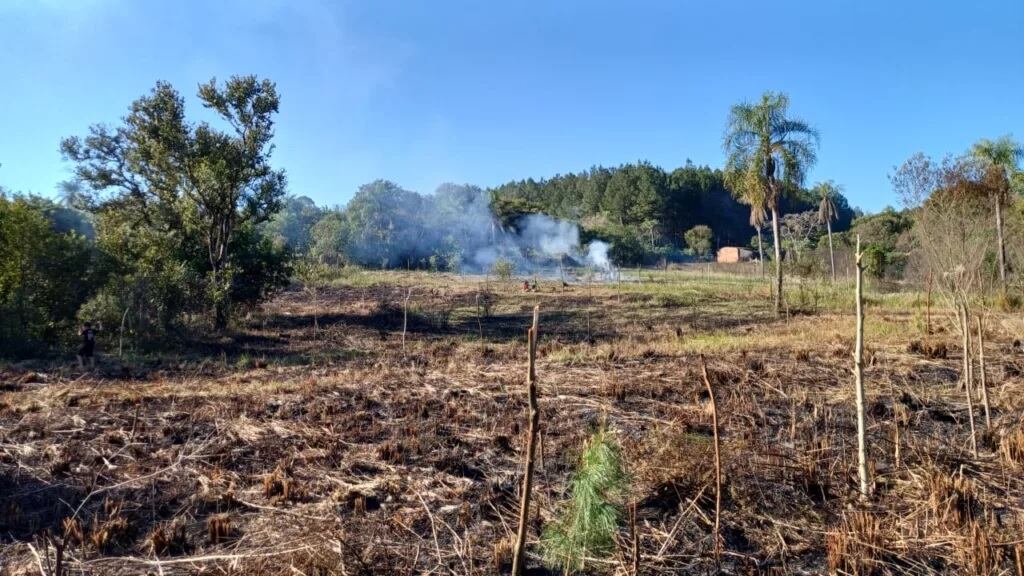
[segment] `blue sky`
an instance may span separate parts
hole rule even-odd
[[[274,164],[288,169],[291,193],[308,195],[321,204],[343,204],[362,183],[385,177],[417,191],[431,191],[444,180],[490,186],[512,179],[538,177],[644,159],[669,169],[685,163],[722,165],[721,137],[729,105],[772,89],[790,93],[793,111],[821,130],[821,149],[811,181],[832,179],[844,186],[851,203],[873,211],[895,202],[885,174],[917,150],[936,155],[964,151],[975,139],[1015,132],[1024,139],[1024,3],[920,1],[690,2],[517,1],[507,2],[256,0],[158,2],[145,0],[0,0],[0,185],[13,190],[49,194],[70,174],[57,149],[61,137],[84,133],[92,122],[114,123],[159,79],[168,80],[189,98],[191,118],[205,117],[193,98],[198,82],[250,72],[276,81],[282,97]]]

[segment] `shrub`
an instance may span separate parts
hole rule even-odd
[[[508,281],[512,279],[515,271],[515,264],[507,259],[499,259],[492,265],[491,272],[494,274],[502,281]]]

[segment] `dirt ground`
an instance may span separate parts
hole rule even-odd
[[[537,292],[522,292],[519,283],[412,273],[365,273],[316,290],[291,289],[243,320],[232,337],[117,359],[112,335],[100,343],[100,367],[87,372],[49,362],[7,364],[0,375],[0,574],[56,574],[57,551],[64,574],[496,574],[509,572],[524,458],[526,331],[534,305],[541,308],[538,360],[541,430],[529,543],[529,574],[549,574],[540,561],[540,533],[561,509],[585,438],[604,425],[622,447],[632,486],[621,507],[636,509],[635,529],[623,518],[617,550],[586,563],[586,573],[631,574],[636,530],[639,574],[1023,574],[1024,354],[1021,350],[1019,313],[987,313],[984,345],[990,425],[977,393],[973,401],[978,457],[972,455],[966,393],[960,385],[961,340],[936,302],[929,314],[923,294],[870,294],[867,313],[868,444],[873,493],[867,501],[858,499],[852,358],[854,323],[850,285],[803,284],[789,288],[787,314],[777,320],[770,312],[768,284],[755,279],[650,272],[641,282],[594,285],[541,281]],[[709,398],[699,371],[704,353],[718,406],[722,456],[721,555],[715,560],[713,435]]]

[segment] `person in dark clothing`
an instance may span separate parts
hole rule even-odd
[[[91,323],[87,322],[83,324],[80,335],[82,339],[82,344],[78,351],[77,356],[80,368],[84,368],[87,359],[91,367],[95,367],[95,359],[94,354],[95,350],[96,330],[93,329]]]

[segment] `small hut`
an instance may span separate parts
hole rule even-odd
[[[754,255],[751,250],[740,247],[728,246],[718,249],[716,261],[720,263],[734,263],[751,261]]]

